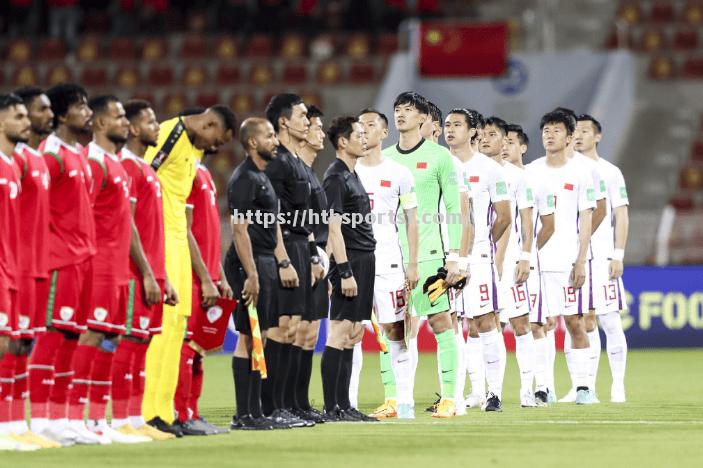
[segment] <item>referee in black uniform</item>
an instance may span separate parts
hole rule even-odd
[[[279,279],[277,261],[286,259],[282,246],[280,228],[276,221],[278,213],[278,200],[271,184],[264,171],[268,163],[275,158],[278,142],[272,126],[266,119],[250,118],[243,122],[240,129],[240,140],[247,154],[246,158],[234,171],[228,183],[228,196],[230,212],[232,217],[233,242],[227,253],[225,261],[225,274],[239,302],[234,315],[234,321],[239,337],[232,361],[232,368],[236,397],[237,412],[231,425],[231,429],[258,430],[290,427],[274,419],[264,417],[261,407],[261,377],[259,371],[251,371],[252,335],[247,310],[249,304],[256,304],[262,338],[266,336],[266,331],[278,324],[278,299]]]
[[[332,255],[329,277],[333,287],[327,343],[321,360],[321,368],[326,421],[376,421],[351,407],[349,399],[349,386],[352,370],[353,346],[362,339],[364,326],[361,321],[370,320],[373,301],[375,270],[375,241],[369,216],[371,211],[369,198],[366,191],[354,170],[357,160],[365,155],[366,141],[363,127],[355,117],[339,117],[332,121],[328,131],[328,136],[336,151],[337,158],[326,171],[323,184],[330,214],[329,223],[328,246]]]

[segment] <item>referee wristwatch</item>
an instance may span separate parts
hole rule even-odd
[[[290,267],[291,263],[289,259],[284,259],[279,262],[278,263],[278,268],[281,269],[285,269],[289,267]]]

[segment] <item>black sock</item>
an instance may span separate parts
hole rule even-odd
[[[280,356],[280,351],[282,344],[268,338],[264,350],[268,378],[261,381],[261,404],[264,415],[270,415],[274,409],[278,408],[278,404],[274,397],[275,393],[274,389],[276,380],[278,377],[277,368]]]
[[[276,374],[277,374],[274,390],[274,395],[277,407],[280,408],[287,408],[285,399],[288,377],[289,379],[290,360],[292,344],[281,344],[280,355]]]
[[[311,379],[313,359],[314,351],[301,349],[300,353],[299,370],[299,376],[297,381],[296,398],[297,407],[303,409],[310,409],[311,405],[309,399],[309,388]]]
[[[296,399],[296,395],[297,383],[300,377],[299,371],[300,367],[300,359],[302,348],[291,344],[290,352],[289,369],[284,398],[285,408],[296,408],[298,407]]]
[[[352,370],[353,352],[353,348],[351,349],[344,349],[342,352],[342,361],[340,374],[339,374],[336,392],[337,403],[340,409],[347,410],[351,408],[351,405],[349,397],[349,388]]]
[[[341,368],[342,360],[342,350],[326,346],[323,352],[321,363],[321,375],[323,388],[324,404],[324,409],[327,411],[334,409],[337,404],[336,397],[337,392],[336,388]]]
[[[235,391],[236,411],[237,417],[242,417],[250,414],[250,385],[251,379],[250,360],[246,358],[241,358],[233,356],[232,361],[232,369]]]
[[[261,400],[261,394],[262,382],[261,375],[259,371],[251,371],[250,382],[249,405],[250,410],[250,414],[255,418],[262,417]]]

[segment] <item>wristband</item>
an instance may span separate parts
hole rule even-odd
[[[467,271],[470,263],[470,258],[471,257],[467,256],[465,257],[459,257],[458,261],[458,265],[459,271]]]
[[[447,256],[445,262],[458,262],[460,257],[459,256],[456,252],[450,252]]]
[[[613,255],[612,259],[615,260],[619,261],[623,261],[624,257],[624,249],[615,249]]]
[[[319,256],[318,254],[317,245],[315,241],[309,241],[308,245],[309,249],[309,256],[311,257],[315,256]]]
[[[522,251],[520,257],[520,261],[531,261],[532,254],[531,253],[531,252],[526,251]]]
[[[348,261],[346,262],[337,264],[337,267],[339,272],[342,279],[347,279],[353,276],[353,273],[349,262]]]

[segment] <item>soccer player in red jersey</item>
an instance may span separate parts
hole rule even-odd
[[[93,208],[97,253],[93,259],[92,278],[92,293],[84,328],[75,352],[72,365],[74,376],[69,397],[69,420],[72,427],[81,432],[91,432],[98,437],[100,443],[136,443],[150,441],[149,437],[124,433],[113,429],[106,423],[106,406],[110,395],[112,359],[120,336],[125,330],[128,282],[130,277],[129,254],[131,235],[130,187],[128,176],[116,153],[127,142],[129,122],[126,118],[123,106],[115,96],[97,96],[89,101],[89,106],[93,113],[93,139],[83,151],[83,156],[87,159],[92,175],[90,196]],[[83,420],[86,398],[90,401],[87,431]]]
[[[165,269],[163,211],[160,183],[153,169],[142,159],[148,147],[157,144],[159,133],[159,124],[149,102],[141,100],[131,100],[124,104],[126,117],[129,122],[129,136],[126,144],[120,153],[121,162],[131,181],[132,237],[130,247],[130,276],[128,292],[126,328],[113,359],[112,380],[112,427],[124,433],[145,435],[155,440],[165,440],[175,438],[172,434],[161,432],[145,423],[141,410],[144,388],[145,358],[150,336],[160,332],[161,326],[163,291],[168,296],[167,302],[175,304],[176,296],[168,282]]]
[[[54,117],[54,131],[39,147],[50,174],[49,197],[49,210],[48,263],[49,279],[45,322],[46,332],[38,335],[30,359],[29,368],[30,404],[32,419],[31,425],[32,431],[66,445],[77,443],[97,443],[97,438],[71,430],[67,417],[67,395],[72,376],[71,362],[89,305],[92,261],[95,250],[95,229],[89,192],[91,180],[87,161],[83,158],[78,140],[89,132],[91,112],[87,104],[87,94],[82,87],[72,84],[60,84],[46,91]]]

